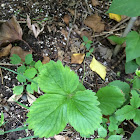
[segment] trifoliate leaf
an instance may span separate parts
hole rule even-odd
[[[90,66],[91,70],[95,72],[99,75],[100,75],[100,77],[104,80],[105,80],[106,74],[106,67],[104,66],[99,62],[94,58],[96,57],[93,57],[92,62],[91,61]]]
[[[94,129],[95,130],[100,126],[101,120],[102,115],[100,110],[98,107],[99,103],[97,100],[97,98],[93,92],[88,90],[83,90],[86,88],[79,83],[77,75],[67,67],[63,67],[62,63],[59,61],[56,63],[52,61],[50,61],[50,62],[44,65],[37,80],[37,82],[39,82],[42,91],[44,91],[48,93],[39,97],[33,104],[30,108],[30,111],[27,116],[30,117],[26,120],[29,124],[29,129],[33,129],[35,134],[36,135],[40,137],[49,137],[59,133],[63,130],[67,123],[69,123],[79,132],[84,136],[89,136],[89,135],[94,133]]]
[[[110,19],[112,19],[118,22],[122,21],[121,20],[121,15],[110,13],[109,14]]]
[[[95,95],[98,97],[98,101],[100,102],[99,108],[101,109],[102,113],[102,114],[106,115],[110,115],[115,112],[117,108],[118,108],[123,104],[125,100],[124,95],[118,87],[114,86],[108,86],[104,87],[98,90],[97,94]]]
[[[30,87],[32,86],[28,84],[26,88],[27,92],[33,94],[34,92],[34,90]]]
[[[17,76],[17,80],[22,83],[22,82],[26,82],[26,79],[24,75],[22,75],[18,74]]]
[[[122,136],[120,135],[112,135],[107,139],[110,140],[121,140],[122,138]]]
[[[105,137],[107,136],[107,131],[104,127],[100,126],[102,127],[98,128],[98,134],[99,136],[104,138]]]
[[[130,104],[135,108],[136,108],[140,107],[140,96],[137,92],[136,90],[131,90],[132,98],[130,101]]]
[[[12,64],[20,64],[21,60],[21,59],[17,54],[13,54],[11,58],[10,56],[11,61],[9,62]]]
[[[40,60],[35,63],[35,67],[39,72],[41,70],[42,66],[42,62]]]
[[[30,64],[33,60],[32,54],[27,54],[25,58],[25,62],[26,64]]]
[[[118,122],[114,116],[110,116],[109,118],[110,122],[109,128],[108,126],[109,131],[113,131],[118,129],[118,125],[117,124]]]
[[[55,63],[54,61],[50,61],[50,62],[44,65],[43,69],[40,74],[38,78],[38,83],[41,90],[47,93],[59,93],[65,95],[69,93],[72,93],[77,87],[79,83],[79,80],[77,75],[66,66],[64,68],[60,60]]]
[[[23,86],[15,86],[13,89],[13,93],[17,95],[20,95],[23,91]]]
[[[133,60],[139,57],[140,57],[140,36],[136,31],[132,31],[129,33],[128,34],[126,38],[126,50],[125,48],[126,54],[126,62],[132,61]]]
[[[140,136],[140,125],[139,128],[138,126],[132,134],[130,140],[139,140]]]
[[[66,101],[67,103],[67,97],[59,94],[45,94],[36,99],[36,100],[30,108],[30,111],[27,116],[28,116],[27,123],[29,123],[29,129],[33,129],[34,130],[34,134],[40,137],[40,138],[45,137],[47,138],[55,135],[56,134],[60,133],[65,127],[68,121],[67,118],[67,106]]]
[[[115,112],[116,119],[121,122],[125,120],[125,119],[128,120],[133,119],[134,118],[136,113],[134,108],[132,106],[128,105],[125,106]]]
[[[29,78],[35,78],[33,77],[37,74],[37,70],[34,68],[29,68],[25,71],[24,75]]]
[[[109,36],[108,39],[112,40],[114,42],[119,45],[123,44],[125,42],[125,38],[123,37],[113,36]]]
[[[100,104],[99,103],[97,100],[97,98],[92,91],[88,90],[84,90],[86,91],[80,91],[75,94],[76,95],[71,95],[71,96],[68,102],[68,107],[67,112],[68,110],[68,115],[67,115],[69,123],[73,126],[75,130],[79,132],[83,135],[85,136],[88,135],[93,134],[96,129],[100,127],[101,119],[101,115],[100,109],[96,106]]]
[[[140,126],[140,109],[136,109],[136,114],[133,120],[134,120],[134,122]]]
[[[25,65],[23,65],[17,68],[17,72],[23,74],[24,73],[26,69]]]

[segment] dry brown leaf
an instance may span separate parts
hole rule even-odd
[[[47,56],[44,56],[42,62],[42,64],[45,64],[49,62],[50,60],[51,59]]]
[[[89,16],[85,19],[84,24],[89,27],[93,29],[94,32],[100,32],[104,31],[105,26],[103,22],[101,21],[101,17],[100,17],[96,14]]]
[[[27,99],[30,104],[32,104],[36,99],[37,98],[33,95],[29,93],[27,93]]]
[[[23,62],[25,61],[25,58],[27,54],[32,54],[32,51],[27,52],[29,51],[25,51],[20,47],[17,46],[12,48],[10,54],[11,52],[11,56],[14,54],[16,54],[20,57]]]
[[[22,29],[14,16],[10,19],[10,20],[2,24],[1,28],[0,29],[0,45],[8,42],[12,42],[16,40],[22,40],[22,36],[23,32],[22,34]]]
[[[92,5],[95,6],[99,5],[99,4],[98,0],[92,0]]]
[[[75,10],[73,10],[69,8],[67,9],[74,17],[75,13]]]
[[[31,20],[29,16],[30,15],[27,15],[27,19],[26,22],[27,20],[27,25],[30,30],[32,30],[35,37],[36,39],[38,36],[44,29],[45,24],[42,24],[42,26],[41,30],[37,23],[31,24]]]
[[[0,58],[4,56],[8,56],[10,53],[11,47],[12,49],[12,44],[9,44],[7,47],[3,48],[0,52]]]
[[[77,64],[81,64],[83,62],[85,55],[86,54],[77,53],[76,54],[72,54],[71,59],[71,64],[74,64],[72,63]]]
[[[8,102],[15,102],[15,99],[17,101],[23,96],[21,95],[17,95],[13,94],[8,100]]]
[[[69,140],[71,139],[67,136],[56,135],[53,137],[57,140]]]
[[[67,24],[69,24],[69,22],[71,18],[69,15],[65,15],[63,18],[63,21]]]

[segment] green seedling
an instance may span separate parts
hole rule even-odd
[[[27,92],[33,94],[35,90],[37,93],[38,89],[38,86],[36,82],[37,80],[37,78],[36,78],[39,73],[40,69],[41,71],[42,66],[43,66],[41,61],[36,61],[38,62],[33,61],[32,54],[30,54],[26,55],[25,60],[25,62],[22,62],[20,57],[18,55],[14,54],[11,58],[10,56],[11,61],[9,62],[12,64],[18,64],[22,63],[22,65],[17,68],[17,80],[22,84],[19,86],[15,86],[13,89],[13,93],[17,95],[19,95],[23,93],[23,92],[25,88]]]
[[[87,50],[86,55],[86,57],[88,57],[93,53],[94,49],[95,48],[91,48],[91,44],[94,43],[90,40],[87,40],[89,39],[85,36],[83,36],[83,41],[85,41],[81,44],[86,47],[86,52]]]
[[[4,123],[4,116],[3,112],[1,112],[1,116],[0,123],[0,128]]]

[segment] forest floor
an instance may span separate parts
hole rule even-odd
[[[47,59],[46,61],[53,60],[55,61],[60,60],[65,65],[67,65],[78,74],[80,80],[83,79],[83,83],[86,88],[92,90],[96,92],[102,87],[103,87],[113,80],[120,80],[124,81],[129,76],[125,74],[125,56],[122,60],[121,58],[124,54],[123,49],[116,57],[112,57],[113,50],[115,46],[110,43],[107,37],[113,34],[117,35],[121,35],[129,20],[124,19],[119,23],[109,18],[108,14],[106,12],[111,4],[107,1],[99,0],[99,5],[94,6],[90,0],[87,4],[84,0],[21,0],[0,0],[0,24],[2,24],[13,17],[11,16],[15,15],[22,29],[23,34],[22,38],[29,44],[29,46],[21,41],[15,41],[11,43],[13,47],[18,46],[27,51],[32,50],[33,57],[35,61]],[[12,88],[16,85],[20,84],[16,78],[16,74],[6,70],[0,68],[0,112],[3,111],[6,124],[0,128],[0,129],[5,131],[13,129],[23,125],[26,120],[27,109],[22,107],[18,104],[14,102],[9,102],[8,100],[13,94]],[[101,63],[107,68],[107,72],[105,80],[104,80],[97,74],[90,69],[90,64],[92,60],[93,56]],[[5,134],[0,136],[0,140],[15,140],[29,136],[33,135],[33,131],[19,131]],[[95,49],[89,57],[85,56],[83,61],[81,57],[72,59],[72,55],[75,53],[85,54],[87,50],[84,46],[82,46],[83,41],[82,37],[86,35],[90,41],[94,42],[90,45]],[[26,22],[27,14],[29,15],[31,20],[32,20],[32,24],[38,24],[41,30],[42,26],[43,28],[42,30],[36,38],[33,33],[28,27]],[[75,131],[72,127],[68,125],[67,128],[70,131],[60,133],[59,135],[68,136],[67,139],[82,140],[79,133]],[[95,26],[91,28],[87,26],[85,22],[88,16],[94,15],[95,14],[101,17],[101,21],[98,21]],[[18,67],[13,65],[8,65],[10,61],[10,53],[8,56],[0,57],[0,65],[15,71]],[[122,126],[127,133],[125,134],[124,138],[129,139],[130,135],[134,130],[133,126],[131,126],[127,121],[122,124]],[[24,92],[21,98],[18,99],[18,101],[28,106],[32,105],[27,98],[26,92]],[[86,140],[91,140],[98,136],[95,132],[95,135],[93,135]],[[98,20],[98,16],[94,16],[91,22]],[[102,27],[96,28],[97,24],[103,24],[103,29]],[[47,140],[44,138],[33,138],[36,140]],[[32,94],[37,98],[40,95],[37,93]],[[79,63],[79,58],[82,62],[83,63]],[[0,49],[4,48],[6,46],[2,46]],[[49,139],[53,140],[55,138],[49,138]]]

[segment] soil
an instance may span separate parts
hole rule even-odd
[[[62,61],[64,65],[67,65],[78,74],[80,80],[82,80],[84,73],[84,63],[85,65],[85,77],[83,83],[86,88],[92,90],[96,92],[102,87],[106,85],[110,82],[117,79],[124,81],[129,76],[126,75],[124,70],[125,58],[118,63],[118,62],[123,54],[123,51],[120,52],[117,57],[109,59],[105,59],[98,48],[101,47],[113,50],[114,48],[107,39],[108,34],[107,33],[103,35],[100,33],[93,33],[92,29],[87,27],[83,22],[88,15],[97,13],[101,16],[103,21],[105,25],[105,32],[109,32],[114,26],[118,24],[117,22],[110,19],[105,13],[109,6],[109,1],[99,1],[100,5],[94,8],[89,0],[88,2],[89,10],[84,0],[72,0],[74,1],[66,0],[21,0],[0,0],[0,22],[1,24],[5,21],[9,20],[15,14],[22,28],[23,32],[23,38],[31,47],[33,51],[33,57],[35,61],[39,60],[43,60],[43,56],[48,56],[52,60],[57,61],[58,59]],[[7,131],[18,127],[23,125],[27,118],[26,115],[28,111],[15,102],[11,103],[7,101],[13,94],[12,88],[16,85],[20,84],[16,78],[16,74],[6,70],[2,69],[2,74],[0,78],[0,112],[3,111],[6,124],[0,128],[0,130]],[[76,31],[82,32],[83,30],[87,32],[92,36],[97,36],[92,38],[93,44],[95,50],[90,57],[85,57],[83,64],[71,64],[71,56],[73,52],[80,53],[85,53],[85,49],[81,49],[80,46],[83,42],[81,37]],[[33,21],[37,23],[47,17],[48,19],[45,23],[44,29],[36,39],[32,32],[27,26],[26,21],[26,14],[28,14]],[[96,59],[107,67],[107,73],[105,81],[100,78],[100,76],[95,73],[91,70],[89,66],[93,56],[94,55]],[[24,132],[26,131],[19,131],[5,134],[0,136],[0,140],[15,140],[29,136],[33,135],[32,131]],[[68,125],[67,127],[71,133],[65,132],[60,133],[60,135],[66,135],[75,140],[82,140],[78,132],[75,131],[72,127]],[[125,122],[125,125],[121,125],[128,133],[123,138],[129,139],[130,135],[135,129],[128,123],[130,122]],[[29,51],[30,48],[24,43],[21,41],[17,41],[12,43],[13,46],[20,46],[24,50]],[[28,106],[30,106],[25,93],[18,101]],[[10,63],[10,56],[0,58],[0,63]],[[118,30],[113,33],[120,34],[124,31],[120,26],[126,26],[127,22],[124,22],[123,25],[118,26]],[[16,70],[18,66],[5,65],[5,67],[12,70]],[[69,16],[70,20],[68,24],[65,23],[64,18],[65,15]],[[34,140],[48,140],[53,138],[45,139],[47,138],[34,138]],[[96,134],[86,140],[92,139],[99,136]],[[73,11],[77,13],[76,16],[71,14]],[[39,96],[36,92],[33,96],[37,97]],[[68,34],[68,38],[65,37],[65,34]],[[120,75],[116,74],[120,71]],[[119,63],[116,65],[114,64]]]

